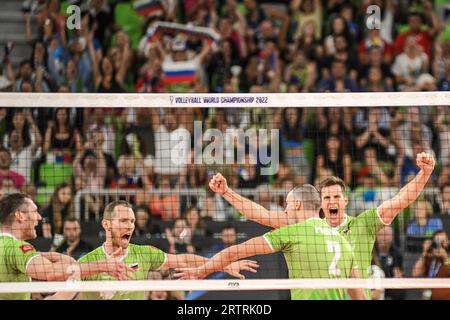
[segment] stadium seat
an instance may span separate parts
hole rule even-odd
[[[51,164],[43,164],[40,166],[39,177],[40,182],[44,184],[47,187],[55,187],[64,182],[66,182],[71,178],[73,171],[72,166],[67,164],[61,163],[53,163]]]

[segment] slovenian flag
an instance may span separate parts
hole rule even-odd
[[[196,72],[197,64],[195,60],[191,60],[189,61],[167,61],[163,62],[162,67],[164,75],[163,80],[165,85],[177,83],[178,84],[191,84],[196,82],[197,78]]]
[[[133,3],[134,8],[138,14],[138,15],[143,16],[156,16],[163,15],[164,11],[164,7],[161,1],[162,0],[135,0]]]
[[[130,264],[129,266],[132,270],[137,271],[139,270],[139,266],[138,263],[132,263],[134,264]]]

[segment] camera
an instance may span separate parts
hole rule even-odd
[[[431,252],[433,250],[438,249],[442,247],[441,242],[439,240],[435,239],[436,240],[433,240],[430,246],[428,251]]]

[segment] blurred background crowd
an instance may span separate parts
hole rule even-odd
[[[103,235],[97,222],[107,201],[116,198],[126,198],[134,204],[137,218],[135,242],[155,244],[174,253],[191,252],[209,255],[225,247],[262,233],[265,229],[245,220],[206,186],[213,172],[221,171],[231,187],[244,190],[244,194],[271,210],[283,210],[283,198],[270,191],[276,189],[288,191],[297,184],[318,182],[332,174],[343,178],[350,188],[348,214],[355,215],[386,200],[418,172],[415,162],[416,154],[423,151],[433,154],[437,161],[437,167],[424,195],[402,214],[393,225],[380,232],[374,254],[374,275],[390,277],[415,276],[436,277],[442,270],[435,265],[447,261],[448,233],[450,229],[450,114],[448,105],[439,107],[315,108],[216,109],[210,108],[160,109],[71,108],[0,109],[0,194],[22,191],[31,195],[39,205],[44,218],[36,245],[44,250],[58,250],[78,257],[100,243]],[[145,0],[141,1],[99,0],[29,0],[23,1],[8,0],[0,2],[0,43],[5,49],[1,57],[0,92],[179,93],[254,93],[436,91],[450,91],[450,5],[444,0],[360,0],[284,0],[275,1]],[[222,166],[201,164],[169,165],[170,150],[182,132],[194,133],[194,121],[200,121],[204,129],[215,128],[220,131],[259,128],[280,130],[280,167],[271,176],[260,175],[261,164],[247,151],[244,164]],[[366,8],[373,4],[381,7],[381,29],[368,29]],[[77,5],[80,9],[80,29],[69,29],[67,7]],[[380,298],[404,298],[403,292],[378,292]],[[248,150],[271,142],[259,139],[257,144],[249,142],[242,146]],[[158,33],[158,23],[163,21],[171,26]],[[191,140],[190,148],[206,142]],[[102,189],[130,191],[99,193]]]

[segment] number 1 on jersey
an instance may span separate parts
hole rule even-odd
[[[328,269],[329,274],[333,276],[339,276],[341,275],[341,271],[337,266],[337,264],[341,256],[341,249],[338,241],[327,241],[328,251],[329,252],[334,252],[334,256]]]

